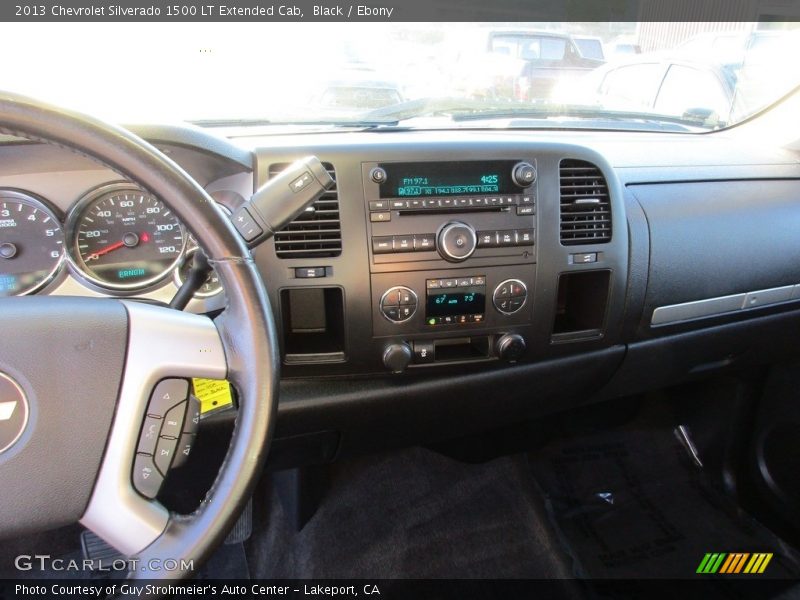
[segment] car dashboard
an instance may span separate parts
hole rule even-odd
[[[281,344],[282,380],[273,462],[313,462],[374,448],[442,439],[759,362],[777,360],[800,334],[800,163],[794,151],[743,143],[725,131],[709,134],[545,130],[361,131],[268,135],[225,139],[190,127],[132,127],[183,167],[232,215],[256,189],[296,159],[315,154],[335,179],[335,188],[253,253],[269,295]],[[180,282],[180,271],[195,243],[182,224],[154,218],[155,199],[109,170],[57,147],[10,141],[0,148],[0,203],[22,197],[39,201],[60,225],[65,248],[56,268],[25,293],[131,297],[169,303]],[[149,205],[138,224],[136,244],[125,244],[126,227],[101,232],[95,246],[85,219],[107,215],[109,198]],[[212,313],[225,307],[225,292],[211,280],[187,310]],[[130,266],[114,262],[105,276],[97,268],[103,258],[146,247],[149,240],[163,256],[137,256]],[[154,244],[153,235],[170,233],[177,226],[173,241]],[[154,271],[137,274],[148,260]]]

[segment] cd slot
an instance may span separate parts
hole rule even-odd
[[[510,207],[467,207],[463,208],[459,207],[442,208],[410,209],[401,209],[397,211],[400,216],[411,216],[437,214],[449,214],[456,213],[460,214],[467,213],[487,213],[510,212]]]

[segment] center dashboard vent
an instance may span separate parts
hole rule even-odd
[[[281,230],[275,234],[274,240],[277,257],[284,259],[295,258],[335,257],[341,255],[342,243],[338,191],[335,183],[333,188],[325,192],[312,206]],[[269,180],[277,175],[289,165],[289,163],[276,163],[270,165],[268,172]],[[335,170],[329,162],[322,164],[335,181]]]
[[[560,164],[560,240],[563,245],[574,245],[594,243],[608,243],[611,239],[611,209],[609,193],[605,178],[597,166],[585,161],[573,159],[563,159]]]

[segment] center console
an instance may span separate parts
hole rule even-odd
[[[426,365],[517,357],[526,347],[521,335],[511,345],[504,336],[532,322],[532,302],[528,301],[535,285],[537,180],[536,160],[520,158],[512,160],[362,163],[368,224],[374,336],[389,339],[383,362],[393,371]]]

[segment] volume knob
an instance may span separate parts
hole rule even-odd
[[[465,260],[471,256],[475,250],[477,243],[477,238],[475,230],[469,225],[461,222],[452,222],[447,224],[439,231],[438,238],[438,247],[440,255],[447,260],[457,262]]]

